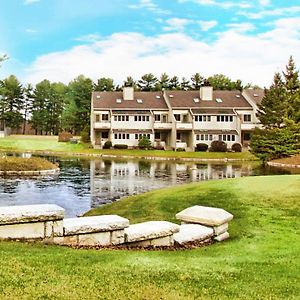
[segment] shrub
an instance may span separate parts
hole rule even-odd
[[[115,144],[114,147],[114,149],[128,149],[128,145],[124,144]]]
[[[251,138],[251,152],[253,153],[262,160],[266,161],[278,158],[286,157],[294,155],[300,152],[300,124],[296,123],[297,124],[291,124],[283,128],[266,129],[262,130],[256,128]]]
[[[110,149],[112,146],[112,142],[110,141],[106,141],[103,146],[103,149]]]
[[[212,141],[211,146],[209,150],[211,152],[226,152],[227,150],[227,144],[223,141]]]
[[[71,133],[67,132],[61,132],[60,134],[59,132],[58,138],[58,142],[69,142],[72,137],[73,139],[73,135]]]
[[[196,149],[194,150],[199,151],[200,151],[204,152],[208,150],[208,145],[204,143],[199,143],[196,145]]]
[[[234,143],[231,148],[232,151],[235,152],[242,152],[242,145],[238,143]]]
[[[80,134],[81,138],[81,141],[85,143],[89,143],[90,141],[90,128],[89,126],[85,126],[83,130],[82,130]]]
[[[177,148],[176,151],[181,152],[185,152],[186,151],[185,148]]]
[[[142,136],[139,140],[138,145],[140,149],[147,149],[151,148],[151,143],[150,139],[146,136]]]

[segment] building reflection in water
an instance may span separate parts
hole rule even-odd
[[[112,202],[122,197],[145,192],[151,190],[183,183],[239,177],[250,174],[252,169],[248,164],[244,166],[240,164],[236,165],[232,164],[208,163],[198,164],[200,163],[177,163],[164,161],[126,160],[94,160],[90,162],[91,182],[92,208],[102,204]]]

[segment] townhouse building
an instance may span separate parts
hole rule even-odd
[[[251,132],[255,127],[260,126],[259,121],[256,116],[257,106],[263,96],[263,90],[248,89],[243,91],[215,91],[209,86],[204,86],[198,91],[176,91],[144,92],[136,91],[131,87],[125,87],[122,92],[93,92],[91,110],[91,143],[96,148],[102,148],[106,141],[111,141],[113,145],[118,144],[125,144],[131,147],[137,147],[140,138],[144,135],[148,137],[154,147],[162,147],[166,149],[175,149],[182,148],[193,151],[198,143],[205,143],[209,146],[213,140],[225,141],[230,148],[234,143],[248,144]]]

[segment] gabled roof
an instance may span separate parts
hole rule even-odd
[[[140,92],[136,91],[134,94],[134,100],[123,100],[123,92],[93,92],[92,97],[93,105],[94,109],[120,109],[118,110],[127,109],[141,110],[148,109],[161,109],[163,110],[168,108],[164,99],[162,92]]]
[[[217,91],[213,91],[213,97],[212,101],[204,101],[200,99],[200,91],[165,91],[168,96],[170,104],[172,108],[216,108],[214,109],[223,108],[251,108],[251,106],[248,102],[242,95],[240,91],[223,91],[219,90]],[[216,99],[221,99],[221,101],[217,103]],[[199,101],[195,100],[193,99],[198,99]]]
[[[244,92],[250,99],[252,101],[256,104],[260,104],[265,94],[263,89],[254,89],[248,88],[250,89],[245,89]]]

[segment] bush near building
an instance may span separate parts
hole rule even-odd
[[[242,150],[242,145],[238,143],[234,143],[231,148],[232,151],[235,152],[241,152]]]
[[[227,144],[223,141],[212,141],[211,145],[209,149],[210,152],[227,152]]]
[[[150,149],[151,147],[151,143],[150,139],[146,136],[142,136],[139,140],[138,145],[140,149]]]
[[[204,143],[198,143],[196,146],[196,147],[195,151],[206,152],[208,149],[208,145]]]

